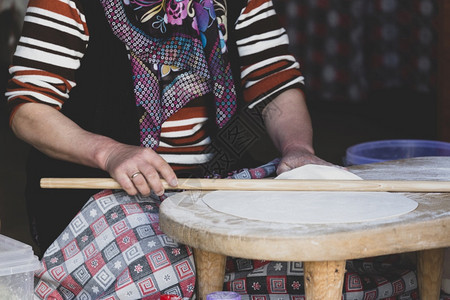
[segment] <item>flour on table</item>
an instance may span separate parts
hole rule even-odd
[[[402,194],[382,192],[345,192],[281,191],[215,191],[205,195],[203,199],[204,203],[216,211],[246,219],[270,222],[302,224],[323,224],[361,222],[371,221],[398,216],[413,211],[418,206],[417,202],[406,197]],[[350,172],[336,167],[312,165],[308,165],[286,172],[276,178],[280,179],[362,179]]]

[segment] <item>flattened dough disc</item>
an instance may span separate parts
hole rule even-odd
[[[257,191],[217,191],[206,194],[202,200],[212,209],[227,214],[247,219],[270,222],[308,224],[322,224],[363,222],[395,217],[413,211],[419,204],[401,194],[382,192],[315,192],[281,191],[277,192]],[[306,165],[284,173],[276,178],[281,179],[362,179],[355,175],[343,169],[330,166]]]
[[[202,200],[212,209],[227,214],[247,219],[271,222],[306,224],[320,224],[343,223],[372,221],[401,215],[412,211],[418,206],[416,202],[400,194],[371,192],[304,192],[288,191],[278,192],[256,191],[217,191],[206,194]]]
[[[363,180],[358,176],[345,169],[333,166],[317,165],[312,164],[308,164],[301,167],[295,168],[289,171],[283,173],[277,176],[276,179],[328,179],[351,180]]]

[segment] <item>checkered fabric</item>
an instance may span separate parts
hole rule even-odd
[[[416,275],[413,266],[399,255],[392,255],[380,257],[349,261],[347,264],[343,292],[343,300],[365,300],[369,299],[406,300],[418,299]],[[243,295],[243,299],[261,300],[278,299],[305,299],[303,266],[302,262],[278,262],[260,261],[236,258],[228,258],[224,289],[234,291]]]
[[[178,244],[159,230],[159,200],[150,198],[130,197],[122,191],[114,192],[109,189],[93,196],[45,253],[42,260],[42,269],[36,275],[35,294],[41,299],[159,299],[160,294],[165,293],[175,294],[191,297],[194,291],[195,277],[195,270],[192,252],[188,247]]]

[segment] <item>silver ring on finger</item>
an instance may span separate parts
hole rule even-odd
[[[136,177],[140,175],[141,175],[143,174],[139,171],[138,171],[134,173],[130,176],[131,181],[132,180]]]

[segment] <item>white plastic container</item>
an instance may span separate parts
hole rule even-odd
[[[0,234],[0,299],[16,300],[24,300],[33,299],[34,285],[34,271],[38,270],[41,266],[38,258],[34,254],[31,246]]]

